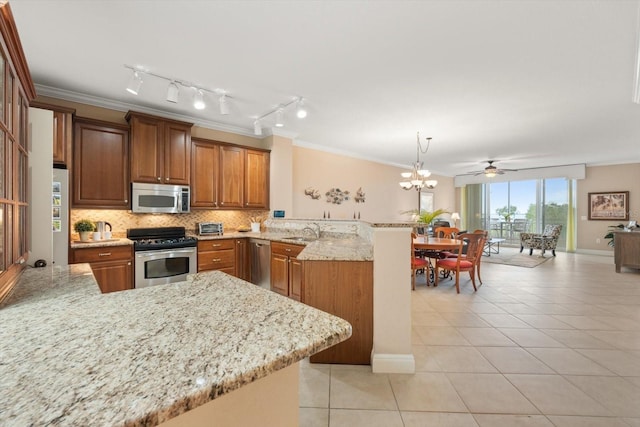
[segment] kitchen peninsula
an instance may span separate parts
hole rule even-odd
[[[224,407],[222,416],[246,417],[262,400],[286,406],[268,414],[258,414],[265,423],[273,425],[297,425],[298,361],[347,339],[352,327],[344,320],[254,286],[220,272],[198,273],[185,282],[101,295],[87,263],[66,267],[27,269],[12,294],[0,305],[0,339],[2,343],[0,425],[100,425],[153,426],[168,421],[168,425],[216,403],[222,402],[273,378],[284,383],[270,384],[286,394],[261,392],[259,396],[250,396],[242,403]],[[192,417],[187,423],[194,426]]]

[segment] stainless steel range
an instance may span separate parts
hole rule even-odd
[[[193,237],[186,237],[185,227],[158,227],[156,228],[136,228],[127,230],[127,238],[134,241],[135,263],[135,288],[164,284],[186,280],[187,275],[197,271],[197,239]]]

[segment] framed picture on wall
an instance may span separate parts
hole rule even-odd
[[[419,194],[419,212],[426,211],[433,212],[434,208],[434,193],[421,191],[417,194]]]
[[[589,220],[629,220],[629,191],[621,191],[619,192],[596,192],[588,193],[588,216]]]

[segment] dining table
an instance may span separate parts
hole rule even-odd
[[[422,235],[418,235],[413,240],[414,248],[417,250],[441,251],[458,250],[463,242],[464,241],[458,239],[444,238]],[[430,263],[427,263],[427,271],[424,273],[428,281],[433,282],[430,278]]]

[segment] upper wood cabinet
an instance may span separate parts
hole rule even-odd
[[[29,106],[45,110],[49,110],[53,112],[53,164],[65,166],[71,169],[72,149],[73,125],[73,117],[75,113],[75,109],[58,106],[34,101]]]
[[[189,185],[190,177],[191,133],[192,124],[167,119],[130,111],[125,115],[130,124],[131,140],[131,181],[138,182]]]
[[[269,198],[270,152],[247,149],[245,151],[245,168],[244,191],[244,200],[245,208],[252,209],[269,209]]]
[[[194,138],[192,147],[191,206],[195,208],[242,209],[269,209],[269,163],[270,159],[268,151],[249,149],[229,144],[220,143],[209,140]]]
[[[227,209],[230,208],[244,208],[244,186],[245,156],[244,149],[239,147],[222,145],[220,147],[219,180],[219,207]]]
[[[79,118],[74,122],[73,169],[72,177],[73,183],[73,207],[125,209],[129,208],[129,136],[128,127],[105,122]]]

